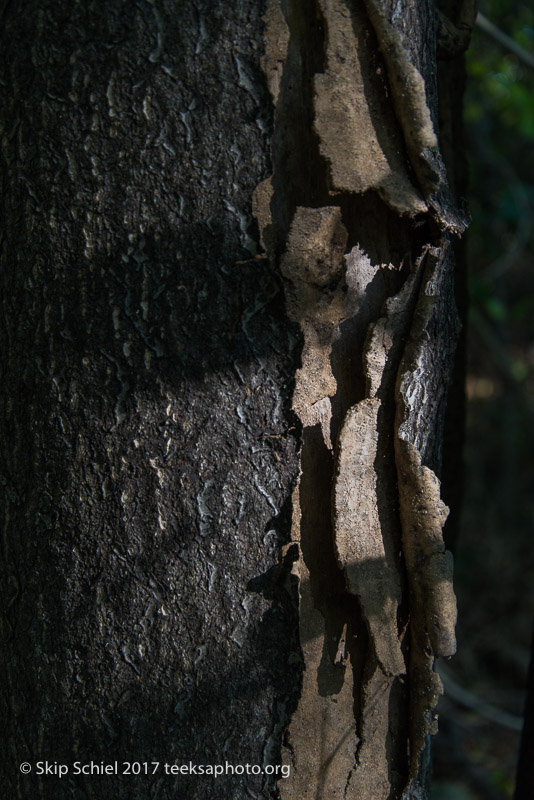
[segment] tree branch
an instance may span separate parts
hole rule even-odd
[[[481,30],[505,49],[513,53],[524,64],[534,70],[534,55],[529,52],[515,41],[514,39],[505,33],[480,12],[477,15],[475,23]]]

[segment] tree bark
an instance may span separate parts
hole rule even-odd
[[[450,559],[440,534],[447,514],[439,487],[446,399],[458,329],[454,292],[452,239],[465,229],[440,157],[435,72],[438,19],[432,3],[403,4],[400,12],[381,0],[284,0],[221,2],[160,0],[72,3],[31,0],[22,7],[7,0],[2,12],[3,233],[1,243],[3,573],[2,586],[4,654],[0,695],[7,741],[2,758],[7,796],[50,798],[361,798],[425,797],[431,716],[441,688],[434,659],[453,653],[455,609]],[[170,770],[189,763],[206,768],[203,775]],[[237,765],[215,777],[206,767]],[[135,761],[142,774],[124,774]],[[93,761],[93,774],[77,773]]]

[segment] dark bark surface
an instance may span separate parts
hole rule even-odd
[[[3,241],[1,254],[2,342],[2,486],[4,513],[2,596],[6,642],[2,667],[4,796],[25,798],[248,797],[244,784],[261,796],[266,778],[173,778],[159,773],[150,778],[52,777],[19,774],[19,762],[125,761],[266,764],[276,759],[284,710],[295,689],[295,667],[287,663],[296,638],[294,610],[287,590],[266,577],[289,534],[287,503],[297,470],[296,443],[287,415],[299,339],[284,314],[279,283],[264,258],[256,258],[250,195],[268,171],[269,104],[260,68],[262,3],[107,3],[5,3],[2,22]]]
[[[439,488],[446,399],[457,332],[451,240],[466,224],[453,200],[438,146],[437,17],[432,2],[281,1],[148,0],[85,4],[34,0],[23,7],[8,1],[2,12],[3,235],[0,245],[3,446],[0,474],[4,513],[2,594],[5,649],[0,696],[8,744],[3,753],[4,784],[10,797],[239,800],[426,797],[432,712],[441,689],[434,660],[453,651],[455,604],[441,531],[446,514]],[[291,766],[291,777],[277,786],[269,775],[165,775],[163,764]],[[147,776],[76,776],[73,763],[147,762]],[[70,766],[64,777],[37,774],[36,762]],[[34,767],[28,776],[18,770],[22,761]]]

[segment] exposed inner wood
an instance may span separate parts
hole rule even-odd
[[[435,658],[454,653],[455,598],[452,589],[452,560],[443,543],[442,530],[448,511],[440,498],[441,435],[446,391],[457,337],[450,242],[440,229],[462,232],[464,224],[451,196],[439,151],[432,91],[425,88],[424,69],[435,56],[426,42],[406,44],[406,30],[398,28],[385,5],[369,3],[366,10],[349,0],[319,0],[311,6],[295,0],[282,3],[284,19],[272,9],[268,13],[285,32],[274,39],[288,45],[281,77],[277,82],[271,204],[261,223],[262,235],[273,260],[280,256],[288,314],[302,327],[303,349],[293,395],[293,408],[302,423],[301,478],[294,500],[293,537],[302,554],[292,567],[300,582],[300,635],[305,667],[301,697],[287,729],[285,757],[292,767],[291,777],[279,785],[283,800],[302,798],[381,798],[425,796],[428,735],[437,728],[430,720],[442,686],[434,669]],[[292,153],[294,108],[299,107],[299,155]],[[302,48],[313,39],[323,49],[310,60]],[[436,336],[437,312],[453,321]],[[415,237],[409,219],[423,223]]]

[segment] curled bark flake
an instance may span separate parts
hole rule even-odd
[[[434,656],[451,656],[457,651],[454,630],[456,622],[456,601],[452,585],[452,556],[445,548],[442,532],[449,510],[440,497],[440,483],[433,471],[421,464],[421,455],[411,443],[399,439],[397,446],[401,516],[403,527],[403,551],[413,596],[412,629],[426,647],[426,636],[428,636]]]
[[[468,48],[471,38],[472,32],[477,14],[477,0],[465,0],[460,5],[458,17],[455,21],[451,20],[444,12],[438,9],[437,13],[439,22],[437,42],[437,55],[438,59],[445,60],[455,58],[462,54]]]
[[[434,470],[439,469],[441,458],[440,449],[434,444],[441,439],[446,394],[458,329],[453,293],[453,262],[448,242],[444,240],[439,247],[429,249],[425,273],[413,319],[410,336],[397,377],[395,451],[398,479],[403,548],[410,595],[410,623],[411,639],[409,673],[411,689],[410,706],[410,774],[414,781],[420,769],[428,735],[437,731],[433,720],[433,710],[442,691],[441,681],[433,668],[436,656],[451,656],[455,651],[456,602],[452,585],[452,557],[445,548],[442,531],[449,511],[440,498],[440,484]]]
[[[397,118],[401,126],[410,161],[425,200],[442,228],[461,236],[468,224],[468,215],[456,205],[447,180],[446,170],[441,156],[428,99],[425,80],[413,58],[404,36],[397,28],[393,21],[385,0],[366,0],[366,7],[386,63]]]
[[[374,188],[390,206],[401,214],[415,215],[427,211],[427,206],[410,179],[397,124],[386,100],[384,83],[380,76],[380,69],[372,68],[368,36],[369,24],[362,9],[341,0],[319,0],[327,33],[326,72],[315,75],[314,125],[320,140],[320,152],[328,161],[332,192],[362,193]]]

